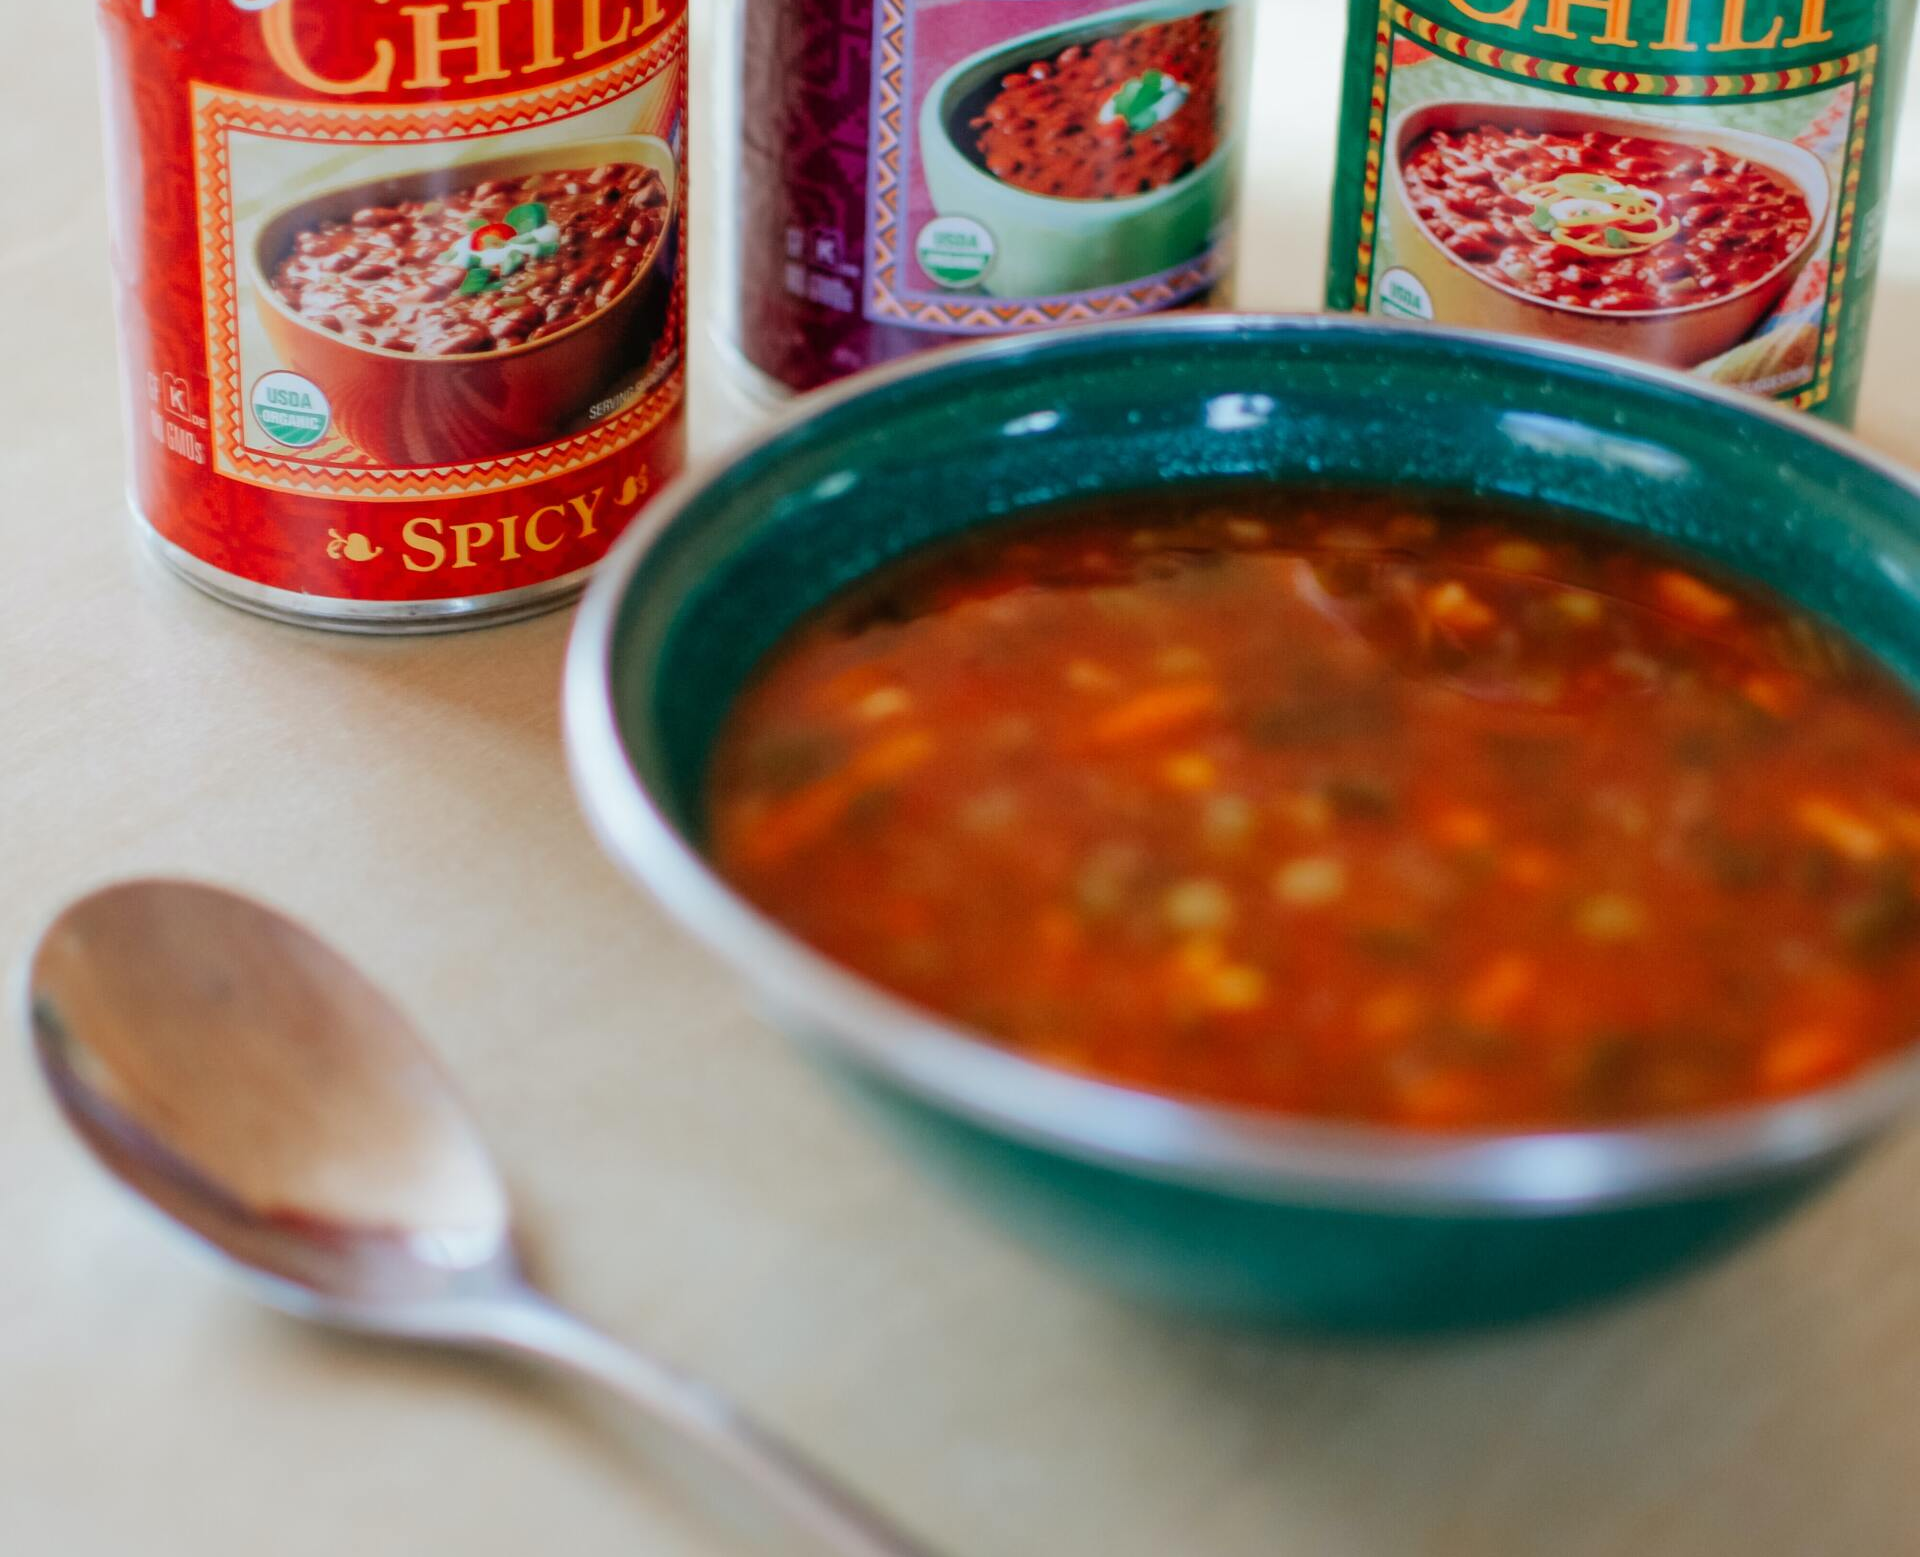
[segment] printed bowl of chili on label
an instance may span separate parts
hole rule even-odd
[[[674,220],[676,170],[672,150],[654,137],[628,136],[522,152],[455,168],[438,167],[302,197],[266,217],[254,242],[252,284],[261,320],[279,353],[307,378],[325,385],[335,418],[361,449],[394,466],[421,466],[489,458],[549,441],[570,428],[665,321],[665,291],[650,284]]]
[[[980,51],[951,66],[928,88],[919,111],[918,137],[928,193],[937,216],[977,224],[992,236],[992,262],[974,278],[983,292],[996,297],[1063,297],[1170,270],[1202,253],[1217,239],[1234,192],[1238,81],[1230,73],[1236,17],[1230,5],[1196,11],[1154,0],[1048,28]]]
[[[1413,311],[1426,317],[1563,340],[1684,367],[1702,364],[1747,338],[1807,266],[1828,219],[1832,183],[1822,159],[1787,141],[1728,128],[1480,102],[1441,102],[1410,110],[1391,130],[1387,180],[1393,194],[1380,243],[1392,276],[1407,275],[1423,297]]]

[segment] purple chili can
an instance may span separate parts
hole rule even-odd
[[[732,112],[731,266],[720,328],[747,383],[772,395],[803,391],[872,365],[947,342],[1219,302],[1230,277],[1248,58],[1246,0],[1140,0],[1116,7],[1107,0],[738,0],[732,19],[739,99]]]

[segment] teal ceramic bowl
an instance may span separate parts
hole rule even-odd
[[[1247,478],[1533,499],[1626,534],[1643,534],[1782,591],[1851,633],[1911,684],[1920,686],[1920,485],[1817,423],[1615,358],[1489,336],[1347,319],[1237,318],[1218,314],[1058,332],[959,349],[807,399],[763,437],[673,487],[604,565],[582,608],[567,669],[567,739],[583,803],[610,853],[750,984],[768,1012],[917,1156],[1046,1250],[1131,1293],[1194,1311],[1324,1329],[1411,1332],[1513,1319],[1615,1293],[1729,1246],[1794,1204],[1891,1123],[1920,1090],[1920,1052],[1815,1095],[1734,1112],[1586,1134],[1439,1136],[1241,1113],[1132,1092],[1040,1067],[903,1003],[824,960],[740,901],[701,859],[702,775],[714,734],[742,680],[794,619],[851,580],[921,544],[1061,499]]]
[[[1200,256],[1226,223],[1235,196],[1239,149],[1239,82],[1232,67],[1249,53],[1240,32],[1247,25],[1237,6],[1222,10],[1227,35],[1222,54],[1225,130],[1212,158],[1173,182],[1145,194],[1110,200],[1061,199],[1021,190],[990,174],[969,147],[966,128],[1005,76],[1074,44],[1120,35],[1142,25],[1179,19],[1209,9],[1190,0],[1144,0],[1022,36],[966,57],[937,78],[922,101],[917,130],[920,159],[936,215],[984,228],[992,258],[976,279],[979,290],[1000,297],[1057,297],[1126,283],[1161,274]],[[939,265],[937,245],[928,257]]]

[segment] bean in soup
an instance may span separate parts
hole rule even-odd
[[[1259,1109],[1439,1129],[1584,1126],[1749,1103],[1817,1089],[1907,1045],[1920,1030],[1920,719],[1906,693],[1841,639],[1775,601],[1619,539],[1463,503],[1421,508],[1384,496],[1270,493],[1062,515],[909,558],[829,604],[778,646],[729,717],[710,771],[710,847],[720,870],[761,909],[849,969],[1038,1061],[1154,1092]]]

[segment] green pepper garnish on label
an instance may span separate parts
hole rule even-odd
[[[503,220],[518,233],[527,234],[547,224],[548,218],[547,206],[539,202],[527,202],[511,208]]]
[[[1151,129],[1169,115],[1161,113],[1161,102],[1172,92],[1180,90],[1165,73],[1155,68],[1150,68],[1139,76],[1125,82],[1110,101],[1110,116],[1125,121],[1130,131],[1140,133]]]

